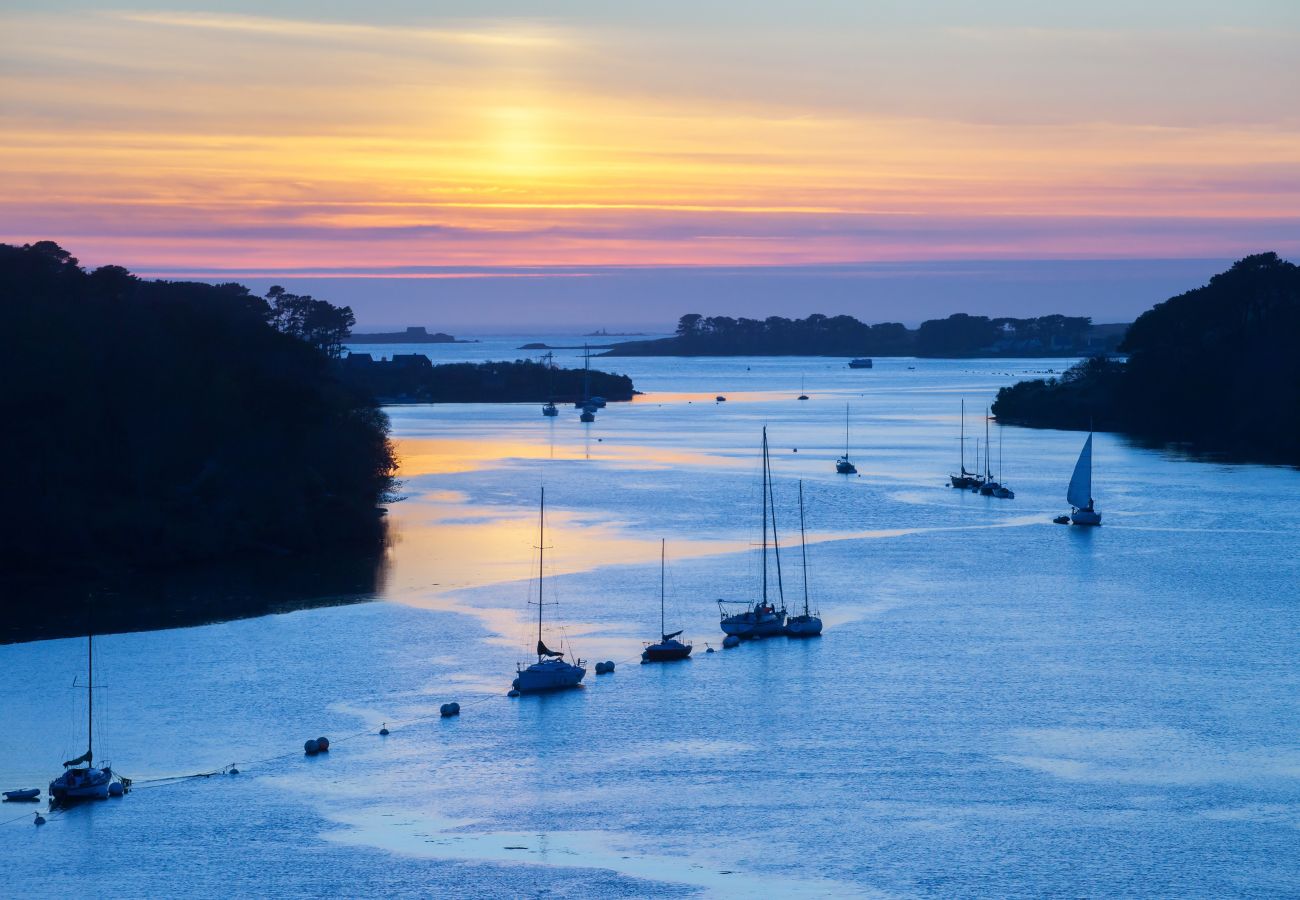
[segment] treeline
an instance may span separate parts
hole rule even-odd
[[[1300,333],[1300,268],[1270,252],[1245,257],[1205,285],[1156,305],[1133,322],[1119,348],[1128,362],[1093,359],[1081,362],[1059,379],[1026,381],[1001,390],[992,409],[1000,421],[1037,426],[1082,429],[1092,420],[1097,428],[1118,430],[1155,440],[1188,442],[1205,450],[1222,450],[1250,459],[1273,460],[1300,465],[1300,354],[1295,347]]]
[[[0,245],[0,308],[6,341],[0,360],[0,413],[6,426],[0,452],[6,503],[0,522],[0,560],[9,571],[110,567],[150,568],[244,554],[280,554],[342,545],[373,546],[383,531],[377,507],[392,488],[395,465],[386,418],[370,397],[334,377],[331,366],[352,323],[351,310],[277,288],[262,299],[241,285],[144,280],[115,265],[88,271],[56,243],[44,241],[23,246]]]
[[[584,389],[609,401],[631,400],[635,389],[630,377],[593,370],[587,373],[580,369],[560,369],[535,361],[434,364],[423,354],[397,354],[390,360],[375,360],[368,354],[351,353],[337,364],[338,373],[347,382],[385,402],[542,402],[549,400],[568,402],[584,399]]]
[[[923,357],[1054,356],[1113,351],[1122,334],[1122,328],[1093,326],[1089,318],[1054,315],[1026,319],[955,314],[945,319],[929,320],[913,331],[898,323],[865,324],[853,317],[814,314],[800,320],[774,316],[761,320],[689,314],[681,317],[674,336],[656,340],[618,343],[603,356],[768,356],[791,355],[828,356],[916,356]]]

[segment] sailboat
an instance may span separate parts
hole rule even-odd
[[[747,639],[783,634],[786,615],[780,566],[779,543],[776,533],[774,506],[771,497],[770,456],[765,426],[762,433],[762,548],[761,552],[762,572],[762,589],[761,598],[751,604],[744,602],[745,609],[738,613],[728,613],[728,606],[735,607],[737,603],[719,599],[720,625],[724,633]],[[780,599],[779,609],[770,602],[768,596],[768,528],[769,514],[772,522],[772,537],[776,566],[778,595]]]
[[[88,635],[87,694],[87,751],[82,755],[63,763],[64,771],[50,783],[48,792],[51,806],[66,806],[80,801],[96,799],[106,799],[112,794],[118,797],[129,789],[130,780],[116,776],[109,765],[94,766],[93,739],[93,635]]]
[[[985,419],[986,429],[984,444],[985,449],[984,460],[985,465],[983,478],[977,491],[984,496],[993,496],[995,492],[1000,486],[998,482],[994,480],[991,468],[991,443],[989,435],[989,425],[990,417],[988,408],[986,407]]]
[[[950,475],[950,483],[953,488],[964,489],[969,489],[976,486],[976,481],[972,472],[968,472],[965,468],[964,455],[965,440],[964,421],[964,397],[961,404],[960,461],[960,475]]]
[[[538,661],[526,667],[519,663],[516,677],[513,681],[513,688],[521,693],[539,693],[577,687],[585,676],[584,660],[578,659],[574,665],[563,660],[564,652],[547,649],[542,637],[544,603],[543,598],[544,518],[545,494],[542,488],[539,512],[539,543],[537,547],[539,554],[538,583],[538,614],[536,652]]]
[[[584,344],[584,360],[583,393],[582,399],[575,402],[575,407],[581,409],[580,421],[587,423],[594,422],[596,410],[598,406],[590,395],[589,371],[590,351],[588,346]],[[604,406],[604,401],[602,400],[599,406]]]
[[[856,474],[857,470],[853,463],[850,461],[848,453],[849,445],[849,407],[846,403],[845,432],[845,453],[836,461],[836,472],[839,474]]]
[[[1015,495],[1014,491],[1007,487],[1002,479],[1002,469],[1003,425],[999,422],[999,454],[998,485],[993,491],[992,496],[1002,499],[1014,499]]]
[[[547,417],[554,417],[558,416],[559,411],[553,399],[553,380],[554,360],[553,353],[549,352],[541,357],[542,360],[547,369],[547,376],[548,396],[548,400],[542,407],[542,414]]]
[[[803,577],[804,609],[802,614],[788,617],[785,628],[786,634],[792,637],[805,637],[820,636],[823,627],[821,619],[810,611],[808,587],[808,574],[802,479],[799,483],[800,528]]]
[[[671,633],[666,632],[664,605],[665,581],[665,565],[666,543],[661,538],[661,575],[660,596],[661,616],[660,641],[646,646],[642,654],[642,662],[670,661],[686,659],[691,655],[692,643],[676,640],[683,633],[681,630]]]
[[[1093,434],[1091,430],[1076,463],[1067,492],[1067,500],[1072,506],[1071,521],[1074,525],[1097,526],[1101,524],[1101,516],[1094,508],[1094,501],[1091,495],[1092,485],[1092,460]]]

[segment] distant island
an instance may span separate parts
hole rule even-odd
[[[1077,364],[1059,378],[1028,380],[1000,390],[992,409],[1000,422],[1054,428],[1114,430],[1161,442],[1186,442],[1198,449],[1227,452],[1242,458],[1300,465],[1300,355],[1295,346],[1300,330],[1300,268],[1269,252],[1246,257],[1202,286],[1158,304],[1133,322],[1118,349],[1128,361],[1094,357]]]
[[[586,333],[582,336],[593,337],[607,337],[640,336],[645,336],[646,332],[611,332],[603,328],[592,332]]]
[[[660,339],[617,343],[600,356],[823,356],[834,357],[909,356],[941,358],[1081,356],[1113,352],[1123,336],[1125,325],[1094,325],[1089,318],[1054,315],[1032,318],[992,318],[958,313],[943,319],[925,321],[914,331],[897,322],[868,325],[850,316],[811,315],[804,319],[772,317],[763,320],[683,315],[673,336]]]
[[[0,519],[0,568],[7,574],[57,571],[101,572],[154,569],[241,556],[281,556],[344,547],[378,553],[385,531],[379,506],[391,498],[396,464],[386,418],[372,398],[337,379],[332,368],[353,321],[352,310],[275,286],[262,298],[241,285],[145,280],[114,264],[88,270],[51,240],[22,246],[0,245],[0,308],[4,309],[5,351],[0,356],[0,410],[7,427],[0,454],[5,486],[5,514]]]
[[[350,335],[350,343],[357,344],[392,344],[396,343],[427,344],[450,343],[477,343],[477,341],[461,340],[443,332],[428,333],[424,326],[411,326],[400,332],[374,333],[359,333]]]
[[[608,344],[559,345],[552,345],[542,342],[529,342],[515,349],[524,350],[587,350],[606,349],[616,345]]]
[[[584,398],[584,384],[590,396],[599,396],[609,401],[628,401],[636,394],[630,377],[592,370],[556,368],[539,361],[523,360],[496,362],[435,364],[426,356],[419,354],[396,354],[390,359],[374,359],[370,353],[350,353],[335,364],[340,380],[384,403],[411,402],[463,403],[511,402],[573,402]]]

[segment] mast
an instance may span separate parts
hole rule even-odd
[[[964,466],[964,443],[965,439],[964,430],[964,398],[961,399],[961,435],[959,443],[960,444],[961,466],[961,474],[963,477],[967,474]]]
[[[806,540],[802,480],[800,479],[798,484],[799,488],[800,525],[804,599],[804,615],[809,616],[808,578],[807,569]]]
[[[661,538],[661,633],[661,638],[666,632],[664,609],[664,592],[665,570],[666,539]]]
[[[583,396],[584,402],[590,399],[589,384],[589,362],[590,358],[589,345],[584,343],[584,381]]]
[[[777,534],[774,498],[771,482],[770,457],[765,443],[764,461],[765,465],[765,476],[767,480],[767,494],[772,523],[772,534],[778,586],[778,593],[782,604],[781,609],[785,611],[782,574],[779,551],[779,542]]]
[[[985,424],[986,422],[985,449],[985,482],[991,481],[990,463],[991,452],[991,445],[989,439],[989,410],[986,406]]]
[[[849,448],[849,404],[846,403],[846,414],[845,437],[845,458],[847,461]]]
[[[768,445],[765,425],[762,431],[762,497],[761,501],[762,527],[762,595],[763,605],[767,606],[767,525],[768,521],[767,514],[767,481],[766,476]]]
[[[541,490],[541,498],[539,510],[539,565],[538,588],[539,595],[538,604],[538,650],[542,647],[543,587],[542,581],[543,577],[544,538],[544,509],[545,499],[543,486]],[[542,659],[539,651],[538,657],[539,663]]]
[[[87,765],[90,766],[93,762],[93,635],[88,633],[88,679],[87,683],[88,701],[88,738]]]

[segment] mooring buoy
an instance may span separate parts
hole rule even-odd
[[[440,714],[443,718],[448,717],[458,716],[460,712],[460,705],[456,702],[450,702],[441,705],[440,710]]]

